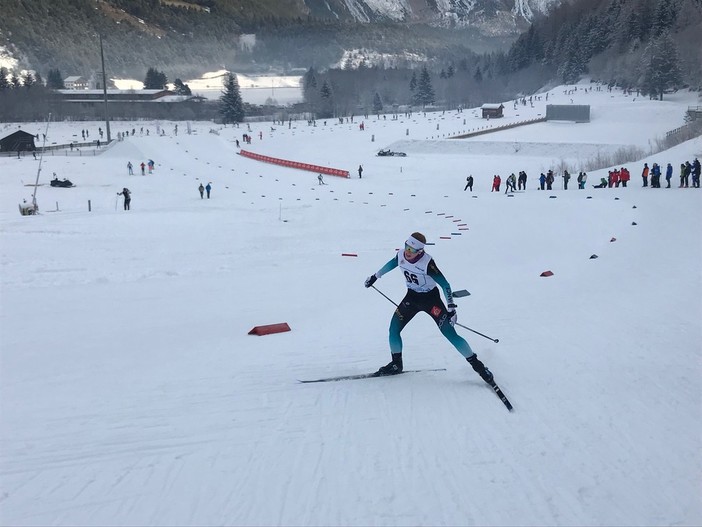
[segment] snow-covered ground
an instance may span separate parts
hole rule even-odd
[[[112,135],[135,128],[137,134],[102,151],[90,149],[44,156],[37,191],[40,216],[19,216],[18,203],[31,198],[39,160],[0,156],[0,525],[702,525],[702,366],[701,190],[678,188],[678,165],[702,155],[700,138],[632,164],[629,188],[592,189],[606,170],[589,173],[587,187],[541,191],[536,189],[537,174],[566,160],[576,166],[597,151],[628,144],[643,148],[683,122],[685,107],[698,101],[695,93],[677,92],[661,102],[578,87],[552,89],[548,103],[592,104],[591,124],[541,123],[463,140],[448,140],[451,135],[545,114],[545,97],[526,107],[506,103],[505,119],[480,120],[476,110],[323,123],[251,124],[252,152],[349,170],[352,178],[325,177],[326,186],[317,185],[317,174],[258,162],[238,155],[235,143],[248,128],[202,124],[162,122],[112,123]],[[363,280],[389,260],[412,231],[422,231],[434,245],[427,248],[454,288],[472,292],[459,301],[459,322],[500,342],[460,329],[516,407],[511,414],[423,314],[403,331],[405,368],[447,368],[389,378],[302,385],[296,380],[373,371],[388,361],[387,327],[394,307],[375,290],[363,288]],[[672,189],[640,188],[643,161],[676,167]],[[104,123],[50,123],[46,143],[66,143],[88,129],[93,140]],[[512,195],[489,192],[493,174],[529,174],[528,191]],[[404,296],[404,279],[396,269],[375,286],[395,302]],[[247,335],[255,325],[288,322],[292,331],[268,336]],[[152,160],[157,164],[154,174],[127,176],[126,164]],[[18,128],[42,135],[45,124],[0,124],[0,137]],[[53,172],[77,185],[67,190],[48,186]],[[405,151],[408,157],[375,157],[380,147]],[[132,190],[132,211],[122,211],[121,188]],[[212,199],[200,199],[197,186],[212,181]],[[477,178],[473,193],[462,190],[469,172]]]

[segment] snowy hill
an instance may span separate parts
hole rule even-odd
[[[606,170],[589,172],[586,190],[564,189],[559,176],[553,191],[537,191],[537,174],[566,162],[577,168],[594,154],[623,144],[644,148],[683,122],[684,111],[697,94],[680,91],[656,102],[583,86],[551,89],[548,104],[591,104],[592,123],[543,122],[455,141],[450,136],[544,115],[545,93],[530,106],[505,102],[505,119],[481,120],[477,110],[326,122],[257,123],[237,128],[195,122],[187,124],[166,122],[112,123],[112,134],[131,132],[128,138],[106,149],[86,148],[44,156],[37,192],[40,216],[19,216],[18,203],[31,197],[39,163],[31,157],[0,157],[0,292],[0,521],[1,525],[697,525],[702,523],[700,492],[702,292],[701,190],[677,187],[679,163],[702,156],[701,138],[628,165],[633,176],[628,188],[592,189]],[[472,293],[459,301],[458,322],[500,342],[459,329],[516,407],[510,414],[423,313],[403,331],[405,367],[447,369],[388,378],[304,385],[296,380],[373,371],[389,361],[387,329],[394,306],[362,282],[390,259],[412,231],[422,231],[433,245],[426,247],[453,287]],[[248,132],[253,142],[240,147],[259,154],[349,170],[351,179],[326,176],[319,186],[316,174],[240,157],[235,142]],[[104,123],[50,123],[46,143],[64,144],[88,129],[93,140]],[[641,188],[643,161],[676,167],[671,189]],[[529,176],[527,192],[490,192],[492,177],[524,170]],[[395,303],[405,295],[404,279],[397,269],[375,283]],[[247,335],[254,326],[287,322],[292,331],[268,336]],[[0,124],[1,137],[20,127],[41,137],[45,124]],[[75,188],[51,188],[52,173],[75,182]],[[122,187],[132,190],[131,211],[122,211]],[[381,148],[405,151],[408,157],[376,157]],[[155,173],[141,176],[137,165],[153,158]],[[212,181],[212,199],[201,199],[196,187]],[[476,176],[473,192],[463,190],[467,174]],[[129,160],[138,175],[126,175]]]

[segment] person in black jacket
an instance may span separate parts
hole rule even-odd
[[[129,190],[125,187],[122,192],[116,193],[119,195],[123,195],[124,197],[124,210],[130,210],[131,194]]]
[[[466,186],[464,187],[464,191],[468,189],[470,189],[471,193],[473,191],[473,187],[474,179],[472,175],[469,175],[466,179]]]

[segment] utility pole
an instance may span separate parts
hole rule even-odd
[[[108,108],[108,102],[106,80],[105,66],[103,48],[103,43],[102,34],[100,34],[100,49],[102,69],[103,97],[104,95],[105,121],[106,125],[107,141],[108,145],[111,141],[111,137],[109,117]]]

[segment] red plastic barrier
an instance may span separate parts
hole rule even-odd
[[[341,177],[350,178],[349,171],[316,165],[315,165],[276,158],[255,153],[240,149],[239,154],[249,158],[278,165],[330,175]]]
[[[291,329],[287,323],[279,323],[273,324],[260,326],[256,326],[249,331],[248,335],[259,335],[259,336],[283,332],[291,331]]]

